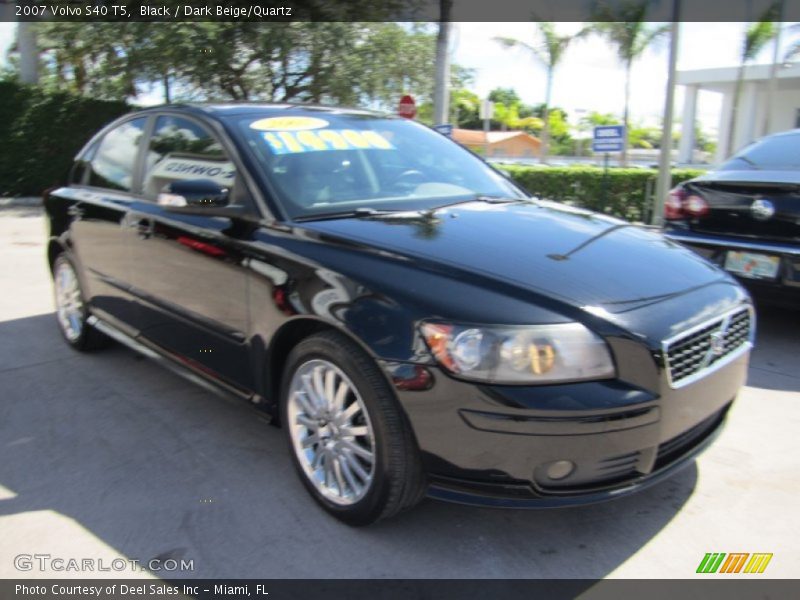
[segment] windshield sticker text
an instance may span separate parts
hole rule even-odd
[[[374,131],[360,131],[348,129],[336,130],[326,129],[319,131],[278,131],[262,133],[263,138],[274,154],[292,154],[318,151],[368,149],[380,149],[385,150],[394,149],[393,145],[379,133]]]

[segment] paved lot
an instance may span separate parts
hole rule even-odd
[[[798,500],[800,493],[800,314],[772,309],[760,311],[760,328],[749,380],[720,439],[703,457],[671,479],[634,497],[591,507],[525,512],[467,508],[427,500],[414,511],[371,528],[351,529],[329,518],[314,505],[292,471],[280,431],[269,426],[248,407],[199,389],[121,346],[88,356],[73,352],[60,340],[54,320],[48,276],[43,257],[44,223],[37,209],[0,209],[0,519],[0,577],[39,576],[14,570],[14,556],[22,553],[81,558],[178,558],[194,560],[194,571],[186,577],[469,577],[516,578],[691,577],[705,552],[773,552],[766,577],[796,577],[800,543]],[[45,577],[80,574],[49,572]]]

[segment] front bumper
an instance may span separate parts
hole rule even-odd
[[[729,237],[696,233],[689,230],[675,229],[666,229],[664,232],[667,237],[688,247],[720,268],[724,268],[727,251],[732,250],[757,253],[781,257],[778,275],[775,279],[759,279],[740,277],[736,274],[731,273],[751,291],[763,298],[782,303],[788,303],[790,307],[796,307],[800,301],[800,245]]]
[[[731,403],[745,379],[749,355],[745,355],[690,386],[656,395],[616,381],[543,387],[477,386],[455,380],[435,369],[432,373],[435,384],[427,391],[398,391],[398,395],[415,432],[431,484],[429,494],[435,498],[469,504],[536,508],[594,503],[625,495],[664,479],[693,458],[713,440],[721,429]],[[547,477],[547,466],[566,459],[576,465],[568,477],[555,481]],[[544,407],[557,403],[564,406],[585,407],[587,400],[598,405],[617,403],[618,407],[552,411]]]
[[[684,298],[663,302],[657,312],[651,307],[629,312],[623,317],[637,335],[626,338],[607,338],[619,369],[615,380],[540,386],[484,385],[460,381],[432,366],[383,363],[397,388],[397,395],[413,428],[431,485],[430,496],[455,502],[493,506],[546,507],[594,503],[625,495],[664,479],[688,462],[719,434],[730,406],[746,378],[750,352],[745,352],[690,384],[673,388],[666,375],[656,340],[666,339],[672,323],[687,323],[710,306],[716,313],[722,287],[727,287],[732,301],[741,301],[740,289],[731,283],[696,292],[689,303]],[[566,460],[574,464],[571,474],[559,479],[550,477],[552,464]],[[408,382],[429,381],[428,385],[414,389]],[[656,314],[669,315],[669,319],[657,323]],[[420,369],[428,374],[420,378]]]
[[[663,464],[648,474],[634,474],[617,481],[601,482],[597,487],[565,494],[548,494],[527,483],[499,485],[495,483],[484,485],[474,481],[465,481],[447,477],[434,477],[428,492],[430,498],[461,504],[501,508],[515,508],[538,509],[588,505],[620,498],[640,491],[667,479],[690,464],[692,460],[710,445],[722,431],[728,406],[712,417],[707,427],[698,427],[697,434],[675,449]]]

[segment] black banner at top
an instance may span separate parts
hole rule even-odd
[[[0,21],[67,21],[90,22],[139,21],[166,22],[230,21],[254,22],[329,21],[403,21],[430,22],[444,20],[459,22],[519,22],[531,20],[573,22],[615,20],[633,5],[647,4],[647,21],[664,22],[675,20],[690,22],[736,22],[757,21],[769,15],[785,22],[800,21],[800,0],[679,0],[260,0],[0,0]]]

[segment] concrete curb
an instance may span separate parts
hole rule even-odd
[[[38,207],[42,206],[42,197],[9,197],[7,198],[0,198],[0,208],[15,207]]]

